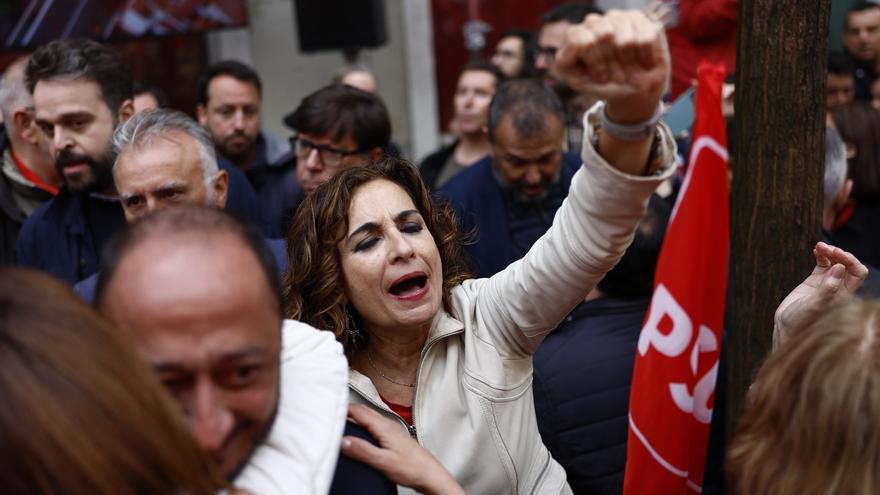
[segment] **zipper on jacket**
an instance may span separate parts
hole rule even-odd
[[[419,362],[417,366],[416,383],[413,394],[413,404],[412,409],[413,425],[409,424],[399,415],[393,411],[385,404],[379,404],[354,386],[354,390],[366,400],[378,408],[384,411],[389,412],[395,416],[405,427],[412,438],[418,441],[415,410],[416,398],[421,367],[428,350],[437,342],[456,334],[464,332],[461,330],[441,337],[437,337],[427,342],[421,352]]]
[[[392,415],[399,420],[413,438],[416,439],[416,430],[414,424],[411,426],[400,416],[389,408],[386,403],[381,404],[373,400],[367,395],[355,387],[352,387],[362,398],[379,409]],[[413,423],[415,423],[415,416],[413,416]]]
[[[451,334],[441,337],[437,337],[427,342],[421,351],[419,361],[417,365],[415,387],[413,393],[412,415],[413,421],[413,425],[406,425],[410,435],[414,439],[418,441],[416,422],[416,403],[421,366],[429,349],[437,342],[455,334]]]

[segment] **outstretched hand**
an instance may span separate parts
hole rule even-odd
[[[424,494],[464,495],[464,491],[447,470],[425,449],[414,440],[400,424],[363,405],[353,403],[349,408],[349,418],[365,428],[377,439],[378,447],[363,439],[349,436],[343,437],[342,451],[346,456],[371,466],[381,472],[396,484],[412,488]]]
[[[775,312],[775,325],[773,337],[774,348],[782,345],[785,341],[819,317],[853,294],[863,283],[868,273],[867,267],[851,254],[841,249],[819,241],[813,251],[816,265],[811,274],[784,299]]]
[[[638,10],[611,10],[606,15],[591,14],[581,23],[568,28],[564,43],[557,56],[557,65],[568,85],[575,90],[592,98],[606,100],[608,116],[621,124],[640,122],[649,118],[653,115],[665,90],[670,72],[670,58],[663,26]]]

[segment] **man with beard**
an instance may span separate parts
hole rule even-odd
[[[564,112],[558,98],[551,90],[535,81],[522,79],[505,82],[497,91],[489,109],[488,131],[492,149],[492,154],[452,178],[439,192],[450,201],[460,221],[462,232],[476,231],[476,241],[465,246],[471,255],[477,277],[488,277],[503,269],[512,262],[521,258],[550,226],[555,214],[568,192],[571,179],[581,162],[577,155],[562,152]]]
[[[26,69],[27,86],[33,97],[36,124],[50,141],[57,170],[64,180],[64,185],[56,196],[35,212],[23,226],[17,242],[18,263],[44,270],[70,283],[83,279],[97,270],[101,247],[125,221],[114,187],[111,170],[115,158],[110,143],[114,126],[133,115],[131,74],[118,54],[111,49],[93,41],[82,39],[67,39],[52,42],[40,48],[31,56]]]
[[[262,85],[258,74],[248,66],[239,62],[230,60],[219,62],[211,66],[199,80],[199,103],[196,108],[197,119],[208,131],[213,139],[221,166],[225,169],[234,168],[243,173],[255,192],[260,212],[260,220],[265,234],[270,237],[280,237],[284,235],[279,226],[285,211],[290,208],[291,197],[301,197],[301,189],[297,183],[295,165],[283,160],[289,155],[290,147],[286,141],[266,131],[261,130],[260,115]]]
[[[591,5],[580,3],[569,3],[551,9],[542,16],[537,41],[535,57],[535,71],[538,78],[556,93],[563,105],[564,111],[564,124],[566,151],[579,154],[583,133],[583,114],[595,101],[588,100],[568,86],[556,67],[556,53],[562,47],[568,27],[581,23],[588,14],[602,14],[601,10]]]

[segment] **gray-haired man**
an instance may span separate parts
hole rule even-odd
[[[226,207],[229,179],[226,170],[219,169],[212,141],[206,130],[187,115],[171,109],[156,109],[138,113],[117,128],[112,136],[112,148],[117,158],[112,170],[114,183],[119,195],[127,222],[132,222],[152,211],[179,204],[195,204],[222,208]],[[97,279],[96,274],[76,284],[73,289],[88,302],[93,302]],[[287,267],[286,247],[283,240],[268,240],[268,244],[281,271]]]
[[[228,187],[228,174],[223,170],[219,170],[212,140],[205,129],[183,113],[165,108],[141,112],[117,129],[113,137],[113,145],[118,157],[113,168],[113,178],[120,197],[127,221],[131,222],[154,210],[183,203],[192,203],[223,208],[226,203]]]

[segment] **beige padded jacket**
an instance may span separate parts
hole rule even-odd
[[[651,193],[674,169],[675,144],[666,127],[661,128],[659,158],[664,163],[658,176],[634,177],[617,171],[598,155],[593,145],[595,109],[585,115],[584,166],[574,175],[569,195],[556,214],[552,227],[538,240],[525,257],[491,278],[468,280],[452,290],[452,314],[441,311],[434,320],[420,358],[413,407],[415,438],[449,470],[468,494],[548,494],[571,493],[563,468],[551,458],[539,435],[532,393],[532,356],[546,335],[575,307],[618,260],[628,246]],[[392,417],[404,422],[383,403],[370,379],[354,370],[349,371],[350,402],[366,404]],[[413,493],[401,488],[400,493]]]

